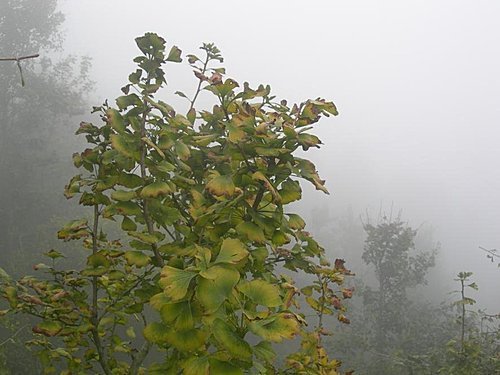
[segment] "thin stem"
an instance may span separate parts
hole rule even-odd
[[[461,352],[463,356],[464,354],[465,334],[465,296],[464,291],[465,287],[464,284],[465,280],[466,279],[462,278],[460,280],[461,284],[461,288],[462,306],[461,327]]]
[[[98,324],[99,320],[98,313],[98,280],[97,276],[92,276],[92,309],[91,322],[93,326],[92,331],[93,343],[94,341],[99,358],[99,362],[105,374],[111,374],[108,364],[105,358],[104,352],[98,330]],[[96,254],[98,250],[98,234],[99,212],[98,204],[95,204],[94,207],[93,223],[92,238],[92,253]]]
[[[149,234],[153,235],[154,233],[153,223],[150,216],[149,209],[148,199],[144,197],[143,202],[143,216],[146,223],[146,226]],[[140,167],[141,177],[143,181],[146,179],[147,175],[145,162],[147,149],[144,141],[141,141]],[[143,113],[140,132],[141,138],[144,138],[146,135],[146,117],[149,110],[146,99],[144,99],[143,104],[145,108]],[[152,249],[156,260],[159,266],[162,267],[164,266],[164,261],[159,252],[156,244],[152,244]]]
[[[321,286],[320,309],[320,311],[318,311],[318,343],[320,346],[321,342],[321,332],[323,328],[323,312],[325,303],[326,293],[326,286],[322,279],[320,275],[317,275],[318,281]]]
[[[201,87],[203,80],[199,78],[199,82],[194,96],[192,100],[191,99],[191,104],[189,110],[193,109],[198,96],[201,91]],[[209,60],[210,61],[208,52],[206,56],[206,57],[201,74],[204,75],[206,71],[208,64]]]

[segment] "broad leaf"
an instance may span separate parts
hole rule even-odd
[[[185,297],[187,293],[191,280],[196,276],[196,273],[168,266],[163,267],[161,274],[160,286],[164,288],[164,293],[173,300],[179,300]]]
[[[234,358],[246,361],[250,361],[252,357],[252,351],[250,345],[242,338],[225,322],[220,319],[216,319],[212,327],[213,334],[218,343]]]
[[[281,313],[269,319],[258,320],[252,321],[249,325],[250,331],[266,340],[274,342],[280,342],[284,339],[293,339],[300,330],[300,324],[292,313]]]
[[[134,265],[137,267],[143,267],[150,263],[151,259],[151,258],[142,252],[140,251],[128,251],[126,252],[125,252],[124,256],[126,260],[129,265]]]
[[[199,278],[196,292],[196,296],[201,304],[204,306],[208,313],[216,311],[231,294],[235,285],[239,282],[240,275],[238,271],[232,268],[217,265],[210,267],[205,273],[200,273],[203,277]]]
[[[261,279],[256,279],[251,281],[239,284],[237,288],[238,290],[252,300],[254,303],[268,307],[276,307],[282,305],[282,300],[280,295],[280,291],[279,287]]]
[[[249,255],[248,251],[245,246],[240,240],[231,238],[227,238],[223,240],[220,251],[216,259],[215,264],[220,263],[226,263],[235,264],[243,259]]]
[[[266,239],[263,231],[260,227],[255,224],[251,222],[242,222],[235,228],[238,233],[243,235],[247,237],[249,240],[261,243],[265,242]]]

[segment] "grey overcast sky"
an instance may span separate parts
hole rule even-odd
[[[415,0],[243,1],[63,0],[60,7],[66,15],[66,53],[84,54],[93,57],[93,72],[98,91],[90,96],[98,103],[105,98],[114,99],[134,67],[131,59],[138,54],[133,39],[147,31],[158,32],[171,45],[176,44],[186,53],[195,52],[201,42],[213,42],[222,50],[228,74],[240,82],[269,83],[277,95],[294,102],[319,96],[331,99],[337,104],[341,115],[321,122],[315,131],[326,145],[311,155],[333,195],[325,196],[308,190],[307,198],[309,207],[329,206],[333,217],[350,205],[356,215],[368,209],[377,212],[379,207],[402,209],[404,217],[415,227],[425,222],[435,227],[435,237],[442,245],[439,266],[445,280],[450,280],[461,270],[473,270],[482,292],[480,304],[490,308],[498,307],[499,270],[487,261],[478,246],[500,249],[500,2],[495,0]],[[170,85],[191,91],[195,82],[190,71],[175,68],[169,78]]]

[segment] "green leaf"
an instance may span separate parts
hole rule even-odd
[[[255,147],[255,151],[258,155],[265,156],[273,156],[277,157],[283,154],[288,153],[291,151],[287,149],[274,148],[264,147]]]
[[[141,106],[142,102],[140,98],[135,94],[129,94],[131,95],[121,96],[116,99],[116,103],[120,110],[121,109],[125,109],[129,106]]]
[[[210,375],[243,375],[244,373],[242,369],[233,365],[230,363],[213,358],[212,357],[209,361],[210,365]]]
[[[144,198],[155,198],[173,193],[173,191],[170,185],[165,182],[161,181],[155,181],[155,182],[144,187],[141,191],[140,196]]]
[[[207,332],[197,328],[186,330],[175,330],[170,327],[169,332],[167,339],[167,343],[171,345],[177,349],[182,352],[190,352],[195,351],[204,346],[208,337]]]
[[[291,339],[295,337],[300,330],[300,324],[292,313],[281,313],[271,318],[259,320],[251,321],[248,326],[250,331],[268,341],[276,342],[280,342],[284,339]]]
[[[261,279],[256,279],[238,285],[237,289],[242,293],[252,300],[254,303],[268,307],[276,307],[282,305],[282,300],[280,295],[280,291],[279,287]]]
[[[103,254],[98,252],[98,253],[90,255],[87,259],[87,268],[81,272],[87,276],[101,276],[107,272],[111,264],[110,260]]]
[[[128,235],[138,239],[143,242],[151,245],[156,243],[162,240],[164,235],[160,232],[154,232],[153,234],[141,232],[129,232]]]
[[[300,133],[297,137],[299,144],[301,144],[304,150],[306,150],[310,147],[320,147],[317,145],[321,144],[321,143],[320,139],[316,136],[311,134],[304,133]]]
[[[129,251],[125,252],[124,256],[126,260],[129,265],[134,265],[139,268],[145,266],[150,263],[151,259],[150,257],[140,251]]]
[[[147,341],[157,344],[163,344],[167,343],[168,337],[170,333],[168,326],[162,323],[158,322],[154,322],[149,324],[144,328],[143,333],[144,336]]]
[[[244,244],[238,239],[227,238],[223,240],[220,251],[216,259],[215,264],[222,263],[226,263],[235,264],[239,262],[243,259],[247,257],[249,253]]]
[[[252,355],[252,350],[249,344],[234,331],[227,323],[220,319],[216,319],[213,324],[212,331],[214,336],[217,341],[232,357],[245,361],[251,361]]]
[[[165,48],[165,40],[159,36],[155,33],[148,32],[141,37],[137,37],[135,40],[137,45],[142,52],[146,55],[148,54],[156,57],[160,57]]]
[[[171,325],[175,323],[175,329],[180,330],[190,329],[194,328],[194,322],[192,313],[192,309],[189,301],[182,301],[184,302],[172,303],[164,304],[161,308],[160,315],[164,323]]]
[[[205,357],[192,357],[187,360],[182,367],[184,371],[182,375],[209,375],[209,365],[208,358],[204,356]]]
[[[209,268],[206,272],[200,273],[201,277],[198,281],[196,295],[200,303],[204,306],[208,313],[216,311],[229,296],[237,282],[239,281],[240,275],[238,271],[232,268],[228,268],[220,265],[216,265]]]
[[[129,201],[137,197],[137,195],[135,191],[116,190],[111,193],[111,197],[113,200],[120,201]]]
[[[141,209],[136,203],[132,202],[128,202],[122,201],[124,202],[119,202],[112,206],[114,208],[118,214],[129,216],[134,216],[143,214]]]
[[[166,61],[175,62],[182,62],[181,54],[182,52],[177,46],[173,46],[170,50],[170,51],[166,60]]]
[[[121,229],[128,232],[129,231],[136,231],[137,229],[137,224],[131,219],[126,216],[124,216],[121,225]]]
[[[160,286],[164,288],[164,293],[174,301],[179,300],[185,297],[187,293],[191,281],[196,275],[196,273],[168,266],[164,266],[161,272]]]
[[[218,176],[209,181],[207,185],[206,184],[206,188],[212,195],[219,196],[223,196],[230,197],[234,194],[235,190],[235,186],[231,176],[227,175]]]
[[[189,148],[186,144],[181,141],[177,141],[174,146],[176,154],[178,155],[180,159],[185,161],[190,158],[191,153]]]
[[[278,192],[281,197],[282,204],[287,204],[301,199],[301,190],[300,185],[298,181],[287,180],[281,184],[281,188]]]
[[[157,168],[160,172],[167,173],[175,170],[175,166],[172,164],[166,161],[160,161],[156,166],[156,170]]]
[[[265,242],[266,239],[263,231],[260,227],[255,224],[251,222],[243,222],[238,225],[235,228],[238,233],[243,235],[247,237],[249,240],[261,243]]]

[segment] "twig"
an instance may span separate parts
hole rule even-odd
[[[22,330],[28,326],[27,324],[20,328],[11,336],[2,342],[0,342],[0,347],[4,345],[8,342],[13,340]]]
[[[20,63],[21,60],[29,59],[39,57],[39,54],[33,54],[35,55],[31,55],[19,57],[14,57],[0,58],[0,61],[15,61],[19,70],[21,80],[21,84],[24,88],[25,84],[25,83],[22,69]]]
[[[0,61],[20,61],[22,60],[36,58],[40,56],[39,54],[32,54],[34,55],[30,55],[19,57],[11,57],[1,58],[0,56]]]

